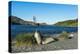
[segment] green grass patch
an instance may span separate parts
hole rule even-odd
[[[21,33],[23,34],[18,34],[15,39],[16,39],[16,46],[31,46],[36,44],[36,41],[33,35],[33,33]]]

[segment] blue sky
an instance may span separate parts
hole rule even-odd
[[[25,2],[13,1],[12,3],[11,10],[11,14],[12,16],[16,16],[25,20],[33,21],[31,20],[33,20],[33,16],[36,16],[37,22],[44,23],[44,22],[49,24],[53,24],[59,21],[63,21],[72,19],[76,19],[78,16],[77,17],[78,13],[77,15],[78,11],[77,5],[73,5],[61,4],[57,4],[43,3],[37,3],[29,2]]]

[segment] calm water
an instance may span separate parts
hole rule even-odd
[[[44,25],[46,26],[37,26],[25,25],[11,25],[11,36],[16,36],[17,34],[30,32],[34,32],[36,29],[40,32],[42,33],[40,34],[52,34],[61,33],[62,31],[73,32],[77,32],[77,27],[62,27],[50,26]]]

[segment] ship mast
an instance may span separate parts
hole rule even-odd
[[[33,18],[34,24],[36,24],[36,17],[34,15]]]
[[[37,32],[37,27],[34,34],[35,40],[36,38],[37,44],[39,44],[40,46],[41,42],[41,37],[38,31]],[[36,24],[36,17],[34,15],[33,18],[34,24]]]

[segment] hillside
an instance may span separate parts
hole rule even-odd
[[[15,16],[9,16],[10,24],[14,24],[23,25],[46,25],[46,23],[35,23],[32,21],[26,21],[22,19]]]
[[[78,19],[73,19],[75,20],[70,20],[58,22],[53,25],[57,26],[62,26],[73,27],[77,27],[78,25]]]

